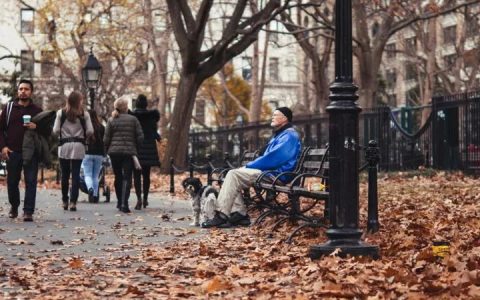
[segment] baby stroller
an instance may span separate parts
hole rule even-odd
[[[106,171],[107,167],[110,166],[110,161],[108,157],[109,156],[106,156],[102,163],[102,166],[100,170],[99,177],[99,189],[98,194],[100,197],[100,189],[104,190],[103,191],[103,196],[105,196],[105,202],[110,202],[110,195],[111,193],[110,188],[106,183],[105,179]],[[88,190],[86,185],[85,178],[83,171],[83,169],[81,169],[80,174],[80,178],[79,187],[81,191],[87,194],[88,194]]]

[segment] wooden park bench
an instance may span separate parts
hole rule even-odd
[[[257,190],[261,190],[271,195],[269,200],[264,200],[269,204],[263,206],[268,208],[256,219],[255,224],[259,224],[268,216],[280,215],[281,217],[273,224],[272,231],[276,229],[279,225],[287,221],[297,222],[301,222],[286,239],[287,242],[291,242],[294,236],[302,229],[306,227],[326,227],[328,224],[327,220],[329,216],[329,171],[328,148],[307,148],[299,159],[295,172],[287,172],[276,175],[272,181],[270,172],[265,172],[260,175],[254,185]],[[377,181],[377,167],[379,159],[379,150],[375,141],[370,141],[368,147],[363,147],[359,150],[365,150],[365,154],[366,162],[359,168],[358,173],[368,168],[368,210],[367,231],[372,232],[379,231],[378,212]],[[323,217],[316,213],[312,213],[313,209],[321,202],[324,202]],[[286,184],[279,179],[286,175],[292,177],[291,181]],[[321,184],[320,188],[315,188],[315,184],[309,185],[311,179],[314,179]],[[287,201],[282,201],[278,199],[281,194],[286,195]]]
[[[329,168],[328,157],[328,148],[306,148],[298,160],[296,169],[291,172],[284,172],[272,177],[272,173],[269,171],[262,173],[258,178],[254,185],[256,191],[262,191],[269,195],[269,199],[265,199],[261,205],[267,209],[256,219],[255,224],[261,223],[267,216],[280,215],[281,217],[273,226],[272,230],[274,230],[281,224],[287,221],[304,221],[287,239],[288,243],[298,231],[305,227],[315,227],[324,226],[328,213],[327,201],[329,196],[328,189],[328,172]],[[322,201],[326,202],[323,217],[320,217],[307,214]],[[325,189],[316,189],[308,184],[311,178],[318,180],[317,184],[321,184]],[[286,195],[288,201],[286,202],[278,199],[281,194]],[[291,180],[286,184],[281,180],[288,176]],[[308,201],[300,202],[303,198],[308,199]]]

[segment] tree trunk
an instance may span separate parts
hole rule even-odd
[[[435,75],[436,71],[436,59],[435,55],[427,55],[426,72],[426,78],[424,86],[423,91],[421,89],[421,104],[425,105],[429,104],[433,95]],[[426,45],[426,53],[436,53],[437,39],[436,41],[437,29],[437,19],[431,19],[427,21],[428,31]],[[423,127],[430,114],[431,110],[430,108],[424,108],[422,111],[421,123]]]
[[[310,68],[310,61],[309,57],[305,54],[303,54],[303,65],[301,93],[301,102],[305,109],[308,109],[310,112],[310,105],[311,101],[310,96],[310,74],[308,71]],[[313,67],[312,65],[312,69],[313,71]]]
[[[260,65],[259,58],[259,50],[258,41],[253,43],[252,68],[251,80],[252,92],[251,103],[249,113],[249,122],[255,122],[259,119],[258,115],[258,111],[261,109],[259,101],[258,102],[260,92],[259,87],[259,69],[260,71],[259,63]]]
[[[180,78],[172,116],[180,116],[177,118],[172,118],[170,122],[170,127],[168,131],[168,137],[169,141],[166,150],[162,164],[162,170],[167,171],[170,165],[170,158],[174,159],[176,166],[185,167],[187,158],[185,154],[188,153],[188,136],[191,122],[191,118],[197,92],[200,85],[196,73],[184,73]]]

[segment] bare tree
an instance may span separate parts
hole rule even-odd
[[[160,123],[161,133],[165,132],[168,122],[166,115],[166,105],[169,97],[167,81],[168,75],[167,65],[169,56],[170,44],[170,37],[172,33],[172,29],[170,25],[170,20],[168,17],[168,12],[165,5],[157,5],[155,8],[152,4],[152,0],[145,0],[144,3],[143,15],[145,16],[145,26],[146,38],[149,44],[154,64],[154,69],[152,73],[152,96],[158,99],[158,105],[157,106],[160,113]],[[165,24],[159,30],[155,29],[155,25],[154,16],[159,16],[161,21]]]
[[[142,12],[138,5],[126,3],[119,0],[100,0],[93,3],[81,1],[73,2],[64,0],[60,1],[49,0],[44,2],[36,11],[39,18],[38,26],[46,33],[46,39],[41,42],[51,54],[50,61],[61,71],[62,86],[67,85],[71,88],[78,90],[82,88],[81,70],[86,60],[89,48],[95,45],[95,54],[103,66],[104,71],[95,106],[105,115],[113,109],[111,104],[115,98],[124,94],[128,89],[133,87],[134,80],[145,72],[148,56],[146,52],[148,47],[138,47],[143,44],[140,32],[142,25],[137,22]]]
[[[364,107],[373,107],[376,99],[375,97],[378,82],[377,77],[386,43],[396,33],[404,29],[421,20],[426,20],[450,13],[479,2],[479,0],[473,0],[460,2],[454,1],[444,1],[439,4],[431,2],[424,6],[424,1],[419,0],[403,1],[377,1],[373,2],[364,0],[362,1],[353,1],[352,5],[354,16],[354,26],[355,30],[354,41],[354,53],[358,61],[359,67],[359,74],[358,81],[360,88],[360,105]]]
[[[248,0],[239,0],[234,4],[231,16],[228,20],[227,25],[220,38],[213,46],[207,49],[201,49],[204,45],[205,31],[214,0],[202,0],[195,15],[186,0],[167,0],[168,7],[175,37],[179,47],[182,60],[182,64],[175,102],[175,106],[173,112],[168,133],[169,140],[163,165],[167,166],[167,161],[171,156],[181,165],[185,163],[187,148],[188,135],[195,98],[199,87],[204,80],[213,75],[221,69],[225,63],[241,53],[257,40],[257,35],[260,29],[284,9],[289,2],[288,0],[282,6],[280,0],[270,0],[256,13],[248,12]]]
[[[331,9],[326,1],[318,0],[320,1],[312,1],[307,5],[300,5],[298,10],[294,11],[284,11],[281,16],[284,26],[294,37],[304,52],[311,62],[311,66],[312,81],[314,88],[314,98],[311,103],[308,98],[304,100],[305,104],[310,111],[315,113],[324,112],[328,102],[329,88],[328,66],[329,66],[331,52],[333,44],[333,39]],[[309,28],[309,18],[313,21],[313,25]],[[304,62],[305,66],[310,66],[307,62]],[[308,89],[308,85],[303,88]],[[322,47],[318,47],[321,43]]]

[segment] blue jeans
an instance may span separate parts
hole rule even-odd
[[[62,202],[68,202],[69,198],[68,196],[69,192],[69,180],[71,175],[72,182],[71,183],[70,200],[72,203],[76,203],[78,199],[79,193],[80,168],[82,160],[70,159],[60,159],[61,175]]]
[[[86,185],[88,190],[93,189],[93,196],[97,197],[99,190],[99,176],[101,169],[103,160],[103,156],[99,155],[94,155],[86,154],[82,162],[82,167]]]
[[[20,204],[20,200],[19,181],[20,181],[22,168],[24,172],[25,189],[24,208],[24,213],[30,214],[34,214],[35,206],[37,185],[38,163],[37,157],[33,156],[31,164],[28,166],[23,166],[23,160],[22,153],[18,152],[11,152],[7,164],[7,182],[8,198],[12,208],[18,208]]]

